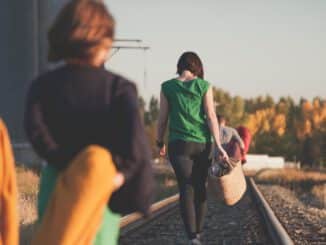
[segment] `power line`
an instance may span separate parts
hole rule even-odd
[[[111,48],[116,49],[136,49],[147,50],[151,48],[147,46],[114,46]]]
[[[136,49],[147,50],[151,48],[147,46],[136,46],[124,45],[126,46],[116,45],[118,46],[113,46],[112,48],[120,50],[118,49]],[[137,43],[139,44],[143,42],[141,39],[125,39],[117,38],[119,39],[114,39],[114,42],[122,42],[133,43]]]
[[[122,46],[118,45],[111,47],[115,50],[111,53],[110,59],[115,55],[122,49],[127,50],[143,50],[144,54],[144,58],[143,62],[144,64],[143,79],[143,83],[144,87],[146,87],[147,79],[147,66],[146,51],[150,49],[150,47],[148,46],[140,46],[140,45],[142,42],[142,40],[140,39],[114,39],[114,42],[136,43],[139,44],[139,46],[134,46],[126,45]]]
[[[140,39],[114,39],[115,42],[133,42],[140,43],[143,41]]]

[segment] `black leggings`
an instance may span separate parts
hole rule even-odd
[[[189,238],[192,239],[196,237],[196,233],[201,233],[207,208],[206,185],[207,174],[209,165],[210,165],[209,156],[211,149],[211,143],[203,143],[187,142],[179,140],[169,143],[169,158],[174,169],[177,179],[180,192],[180,211],[185,227],[186,232]]]

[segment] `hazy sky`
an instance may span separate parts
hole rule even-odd
[[[289,95],[298,100],[301,96],[310,99],[317,95],[326,98],[326,0],[204,0],[200,1],[188,0],[167,0],[163,1],[153,0],[105,0],[117,23],[117,38],[141,38],[151,49],[145,55],[143,51],[120,50],[107,65],[113,70],[131,79],[137,83],[140,94],[147,99],[152,95],[159,95],[160,83],[175,76],[177,58],[185,51],[196,51],[204,62],[205,78],[215,86],[222,88],[234,95],[246,97],[269,94],[277,99],[281,96]],[[147,68],[147,79],[144,81],[144,63]]]

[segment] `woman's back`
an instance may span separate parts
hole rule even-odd
[[[163,83],[162,86],[162,91],[168,101],[169,107],[169,126],[170,132],[169,137],[169,141],[180,140],[203,143],[205,142],[209,142],[211,137],[207,123],[203,103],[203,98],[209,87],[209,83],[202,79],[196,78],[189,81],[181,81],[177,79],[172,79]]]
[[[130,82],[119,76],[109,72],[102,68],[73,65],[68,65],[45,74],[34,82],[30,91],[28,104],[33,104],[36,99],[41,106],[40,110],[43,112],[43,120],[47,127],[47,133],[51,135],[64,151],[49,155],[45,152],[40,152],[49,162],[55,165],[60,161],[66,163],[79,151],[84,147],[90,144],[96,144],[103,145],[119,155],[131,144],[129,131],[134,129],[129,128],[133,122],[139,122],[132,116],[138,116],[133,114],[128,108],[133,107],[137,110],[137,98],[135,86]],[[32,125],[27,126],[29,130],[33,130]],[[27,113],[26,117],[35,115]],[[141,125],[133,125],[137,127],[141,127]]]
[[[41,76],[32,84],[28,95],[25,116],[25,126],[28,137],[36,152],[53,167],[59,170],[65,169],[74,156],[88,145],[94,144],[102,146],[109,150],[119,171],[123,173],[127,183],[117,192],[113,196],[110,203],[113,210],[125,213],[137,210],[144,211],[150,204],[149,198],[152,192],[152,186],[142,184],[145,180],[152,184],[150,161],[151,157],[149,147],[146,140],[144,128],[141,122],[138,107],[138,99],[135,85],[122,77],[107,71],[103,68],[77,65],[67,65],[52,71],[48,72]]]

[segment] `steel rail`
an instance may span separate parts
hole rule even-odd
[[[130,232],[135,230],[136,229],[144,226],[152,221],[157,219],[163,216],[176,207],[178,203],[179,197],[179,193],[168,198],[162,200],[153,204],[152,205],[150,209],[150,216],[146,218],[142,215],[139,213],[135,212],[125,216],[121,218],[120,223],[120,235],[123,236]]]
[[[267,202],[255,183],[254,179],[250,177],[248,181],[253,196],[259,208],[262,215],[263,220],[270,236],[273,241],[274,244],[281,245],[291,245],[295,243],[293,241],[276,216],[275,214]]]

